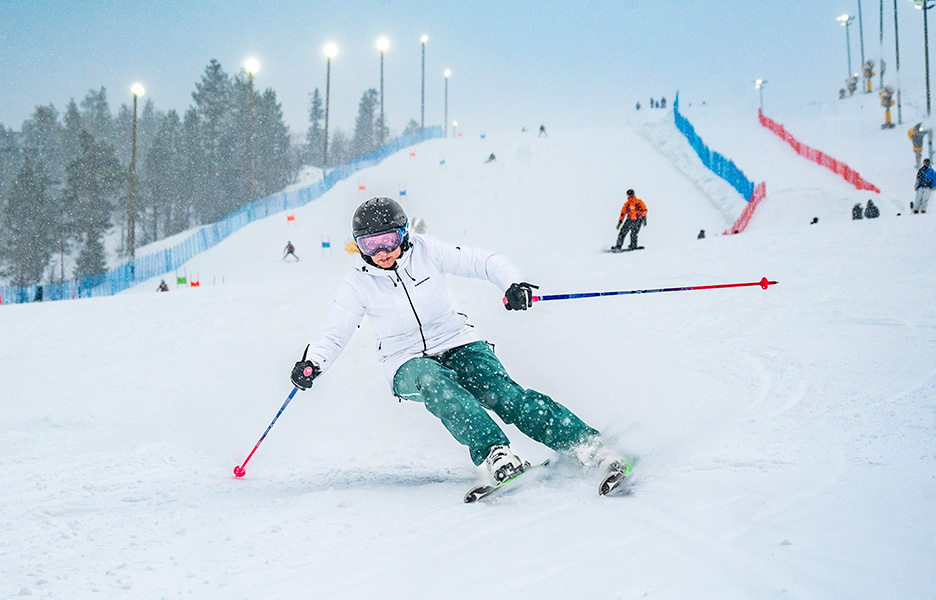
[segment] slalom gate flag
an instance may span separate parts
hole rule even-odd
[[[187,283],[187,277],[183,276],[181,277],[177,276],[177,285],[186,285]]]
[[[327,241],[323,240],[322,243],[322,248],[331,248],[330,243],[330,241]]]
[[[293,221],[295,221],[295,215],[287,215],[287,220],[288,222]]]
[[[191,287],[200,287],[200,282],[198,281],[193,280],[190,284]]]

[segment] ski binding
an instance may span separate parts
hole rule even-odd
[[[549,458],[544,461],[536,465],[529,466],[525,469],[513,477],[497,484],[481,484],[472,488],[464,495],[464,503],[473,503],[486,498],[505,488],[507,486],[532,470],[537,468],[547,466],[550,462]]]

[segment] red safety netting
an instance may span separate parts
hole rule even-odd
[[[859,190],[866,190],[881,193],[878,188],[863,178],[853,169],[844,163],[820,151],[798,141],[780,124],[767,117],[759,110],[758,115],[761,125],[768,129],[789,143],[792,148],[800,155],[840,175]]]
[[[759,203],[766,195],[766,182],[762,182],[756,185],[751,197],[748,201],[744,209],[739,217],[733,225],[723,233],[723,235],[734,234],[744,231]]]

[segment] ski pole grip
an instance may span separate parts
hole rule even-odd
[[[533,295],[535,296],[531,296],[531,303],[537,302],[541,300],[542,299],[538,296]],[[508,301],[506,297],[503,297],[502,300],[504,305],[506,306],[508,305]]]

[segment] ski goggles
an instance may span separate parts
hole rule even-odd
[[[395,229],[366,236],[355,237],[355,241],[362,254],[372,257],[382,250],[388,252],[392,252],[401,245],[406,231],[402,228]]]

